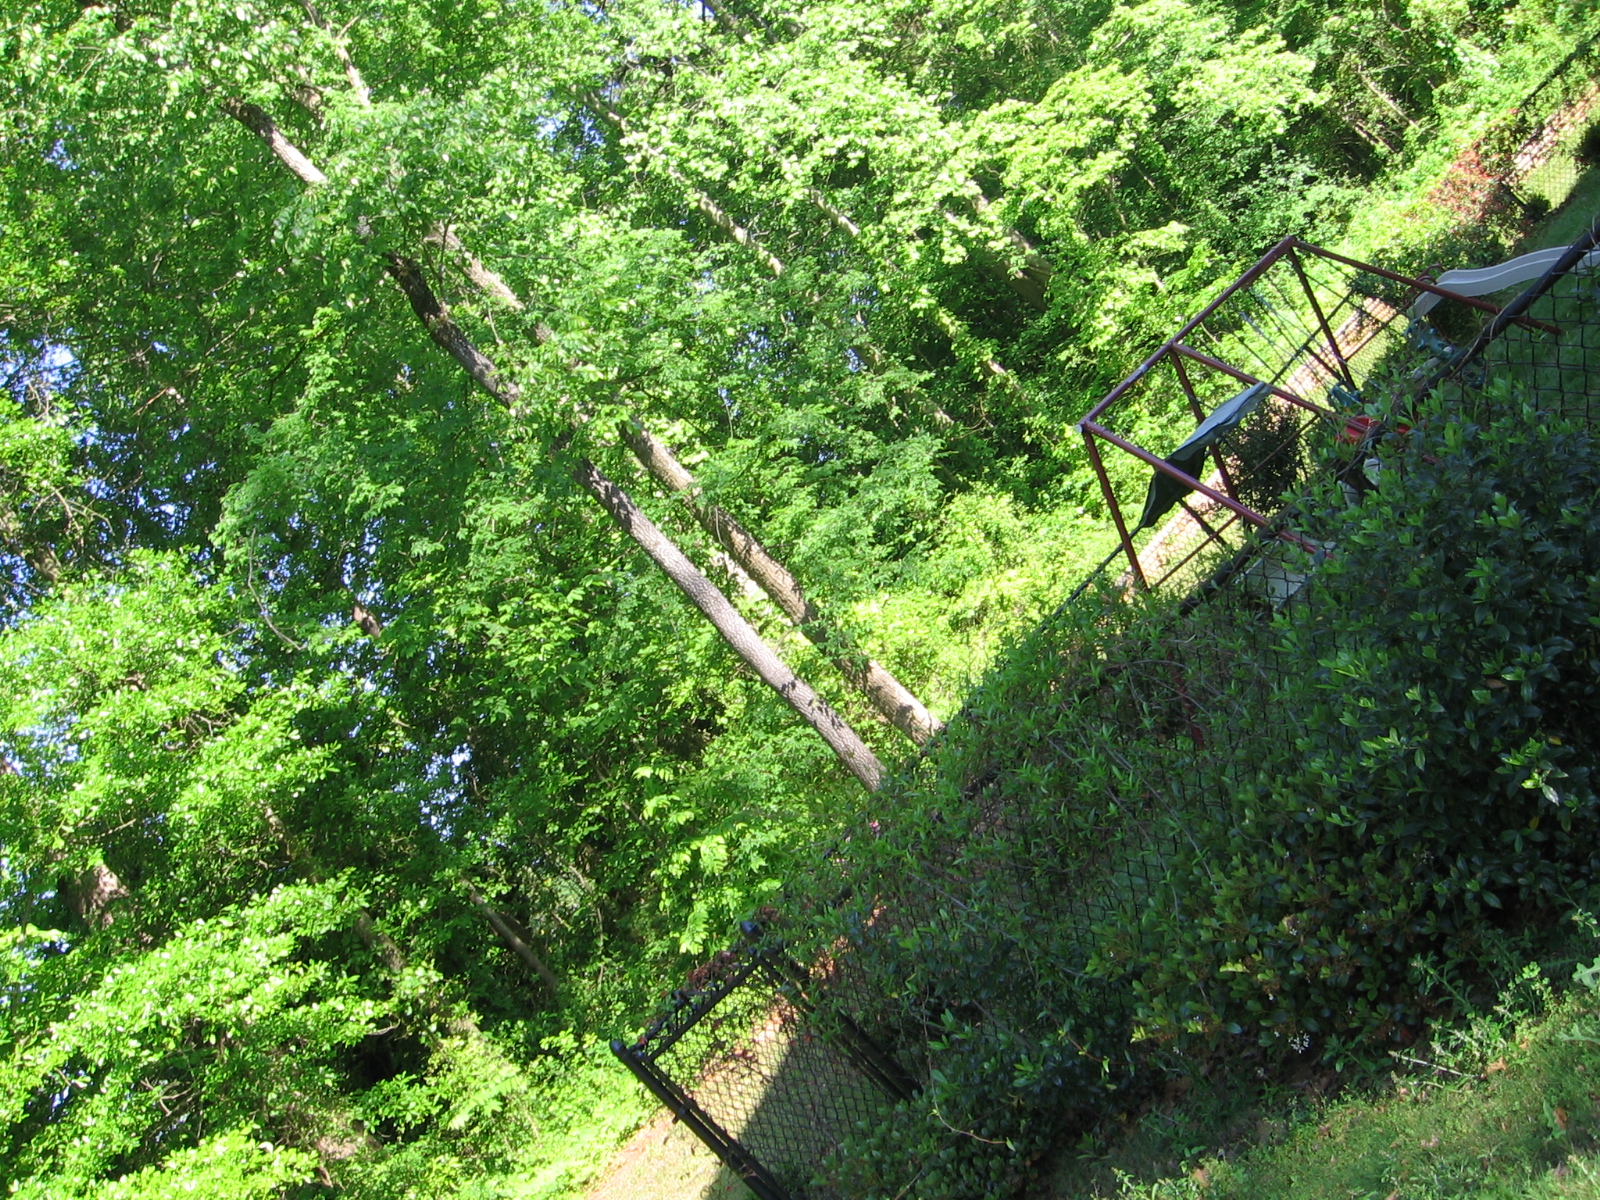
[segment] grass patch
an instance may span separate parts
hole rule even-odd
[[[1600,214],[1600,169],[1590,169],[1584,173],[1563,204],[1536,230],[1521,243],[1520,252],[1569,245],[1579,237]]]
[[[1319,1099],[1329,1081],[1310,1069],[1266,1083],[1234,1061],[1224,1070],[1175,1060],[1165,1093],[1142,1114],[1086,1143],[1064,1159],[1037,1195],[1043,1200],[1245,1200],[1333,1199],[1428,1200],[1447,1197],[1600,1197],[1600,995],[1586,987],[1555,1001],[1541,977],[1529,976],[1512,989],[1521,993],[1464,1025],[1436,1033],[1432,1044],[1395,1054],[1392,1073],[1349,1086],[1338,1099]]]

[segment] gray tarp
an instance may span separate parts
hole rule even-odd
[[[1186,441],[1163,461],[1196,479],[1201,478],[1206,451],[1218,440],[1236,428],[1259,404],[1268,391],[1266,384],[1254,384],[1215,409]],[[1176,479],[1156,469],[1150,483],[1143,512],[1137,530],[1152,527],[1192,489]]]

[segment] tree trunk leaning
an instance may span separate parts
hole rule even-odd
[[[881,763],[852,728],[820,697],[784,663],[725,596],[635,504],[625,492],[584,459],[573,473],[576,479],[705,616],[732,649],[817,732],[868,791],[876,791],[883,783],[884,771]]]
[[[680,499],[706,532],[737,562],[806,638],[831,658],[842,674],[893,725],[920,747],[943,727],[926,708],[887,668],[868,657],[854,653],[837,631],[831,630],[814,605],[806,598],[797,580],[734,518],[718,506],[703,500],[691,474],[662,442],[636,422],[622,423],[621,435],[653,478]]]
[[[714,626],[727,644],[817,732],[867,790],[878,790],[885,774],[881,763],[850,726],[775,654],[714,584],[639,510],[628,495],[585,459],[576,472],[576,478]],[[521,389],[477,348],[433,292],[417,260],[392,252],[384,256],[388,272],[400,287],[430,338],[457,361],[482,390],[515,414]],[[326,176],[280,132],[267,114],[257,106],[227,99],[222,109],[257,134],[287,168],[308,184],[326,182]]]

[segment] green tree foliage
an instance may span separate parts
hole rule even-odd
[[[1363,179],[1456,100],[1538,73],[1586,14],[1573,3],[1278,6],[1186,0],[771,5],[290,3],[286,0],[12,1],[0,13],[0,289],[1,842],[8,913],[4,1172],[24,1194],[283,1194],[302,1184],[376,1196],[571,1187],[643,1103],[588,1050],[806,860],[812,836],[860,813],[860,793],[809,730],[728,649],[573,478],[592,461],[687,549],[880,757],[902,744],[830,664],[871,654],[947,717],[1005,640],[1037,619],[1106,547],[1070,422],[1220,279],[1281,234],[1335,227]],[[789,566],[838,634],[828,653],[797,637],[616,433],[644,427],[693,471],[696,504],[717,504]],[[1078,1031],[1008,1051],[1043,1089]]]

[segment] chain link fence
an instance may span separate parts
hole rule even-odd
[[[1530,218],[1535,220],[1562,206],[1572,196],[1586,167],[1580,147],[1584,136],[1600,117],[1600,85],[1594,78],[1600,71],[1600,33],[1583,41],[1514,107],[1495,120],[1456,160],[1429,198],[1456,213],[1463,225],[1496,226]]]
[[[820,1169],[848,1138],[872,1124],[889,1104],[911,1097],[918,1085],[912,1074],[864,1030],[851,1013],[862,1005],[831,962],[809,971],[787,955],[782,943],[753,923],[745,923],[740,944],[715,956],[669,997],[665,1009],[632,1044],[614,1040],[611,1052],[739,1177],[759,1200],[849,1200],[817,1178]]]
[[[1001,1081],[997,1111],[1045,1077],[1082,1083],[1081,1093],[1119,1085],[1107,1047],[1128,1045],[1136,975],[1149,956],[1141,915],[1165,903],[1171,864],[1191,852],[1191,827],[1305,731],[1275,700],[1286,670],[1271,613],[1297,604],[1317,626],[1311,578],[1326,548],[1294,532],[1318,480],[1331,476],[1355,504],[1377,470],[1374,411],[1438,386],[1466,411],[1489,411],[1509,380],[1545,415],[1600,422],[1600,256],[1577,255],[1503,305],[1457,297],[1447,320],[1407,321],[1404,310],[1429,284],[1297,244],[1268,256],[1091,414],[1092,433],[1127,453],[1110,466],[1094,458],[1124,542],[1023,646],[1049,646],[1059,684],[1022,714],[1002,687],[980,687],[951,725],[963,729],[902,774],[901,795],[945,798],[915,849],[915,869],[874,881],[867,916],[843,854],[823,864],[859,915],[843,930],[833,909],[789,913],[799,963],[771,931],[747,924],[741,943],[699,968],[634,1042],[612,1042],[613,1054],[761,1200],[847,1200],[869,1175],[875,1190],[910,1195],[929,1163],[888,1157],[870,1169],[849,1161],[965,1056]],[[1536,196],[1559,208],[1578,181],[1577,143],[1600,112],[1600,39],[1590,39],[1478,142],[1438,198],[1478,220],[1527,210]],[[1269,400],[1206,447],[1171,518],[1132,529],[1159,458],[1142,447],[1261,383]],[[998,1116],[932,1110],[959,1143],[1016,1149]],[[1143,583],[1185,596],[1156,622],[1128,599]],[[1029,1135],[1047,1144],[1084,1117],[1067,1102]],[[886,824],[898,819],[892,795],[875,810]],[[995,726],[1005,757],[991,755],[985,725]],[[1090,640],[1058,636],[1066,626],[1094,631]],[[1138,390],[1140,404],[1120,411],[1113,403]],[[875,837],[877,818],[850,836]],[[1017,753],[1016,726],[1031,727]]]

